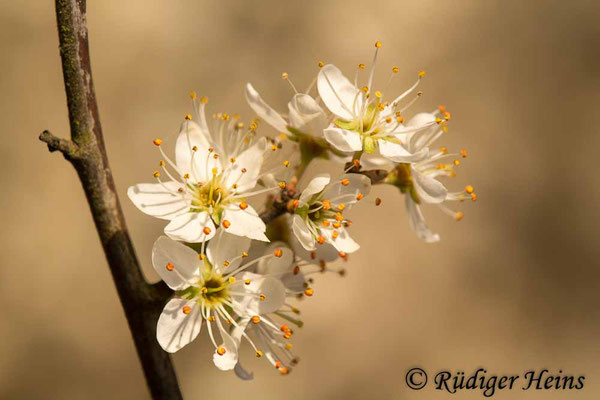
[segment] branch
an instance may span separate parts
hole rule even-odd
[[[45,130],[40,134],[39,139],[47,144],[50,152],[60,151],[68,161],[79,157],[79,149],[77,145],[71,141],[57,137],[47,130]]]
[[[173,367],[169,355],[161,349],[156,339],[156,321],[171,291],[163,284],[150,285],[144,279],[128,233],[106,154],[92,78],[86,22],[86,0],[55,0],[60,51],[70,124],[71,140],[59,139],[46,130],[40,136],[40,140],[46,143],[50,151],[60,151],[76,170],[85,192],[100,240],[102,244],[137,351],[153,399],[182,399]]]

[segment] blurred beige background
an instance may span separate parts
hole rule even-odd
[[[189,90],[209,96],[211,110],[252,115],[243,98],[243,83],[251,80],[269,102],[283,106],[292,92],[279,75],[286,70],[297,86],[305,87],[317,72],[317,61],[334,62],[350,75],[359,62],[370,63],[375,40],[383,41],[378,80],[384,83],[393,64],[401,67],[394,87],[397,92],[411,83],[417,70],[427,69],[423,98],[413,110],[427,110],[444,103],[454,115],[446,145],[470,149],[454,188],[473,183],[479,196],[477,204],[464,204],[465,218],[458,224],[435,209],[425,209],[430,225],[442,235],[441,244],[422,244],[409,230],[400,194],[391,188],[375,188],[384,204],[361,203],[354,213],[354,236],[364,247],[350,260],[347,277],[318,276],[315,297],[302,303],[305,325],[293,343],[303,362],[286,378],[246,353],[246,366],[256,372],[255,382],[242,382],[213,368],[206,335],[173,357],[186,399],[222,398],[273,399],[482,399],[480,391],[451,395],[428,388],[414,393],[404,385],[404,371],[418,364],[429,372],[445,369],[472,371],[480,365],[497,374],[522,374],[525,370],[546,368],[586,376],[585,389],[579,392],[503,391],[494,399],[600,399],[600,220],[597,205],[600,200],[597,157],[600,141],[597,116],[600,105],[600,4],[595,1],[300,1],[90,1],[88,13],[93,71],[110,161],[134,243],[151,280],[150,249],[164,224],[136,211],[124,195],[129,184],[148,180],[158,159],[150,139],[175,133],[183,115],[189,112]],[[80,185],[71,166],[57,154],[49,154],[37,137],[44,128],[67,137],[68,125],[52,0],[5,1],[0,1],[0,108],[0,153],[2,160],[0,306],[0,399],[144,399],[148,396],[129,333]]]

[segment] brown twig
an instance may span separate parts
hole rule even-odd
[[[71,140],[58,138],[45,130],[40,136],[40,140],[46,143],[50,151],[60,151],[76,170],[85,192],[96,227],[127,319],[152,397],[156,399],[182,399],[173,367],[169,355],[161,349],[156,339],[156,322],[163,306],[171,292],[164,283],[150,285],[144,279],[128,233],[110,169],[104,144],[93,85],[89,54],[85,0],[55,0],[60,50],[70,123]]]

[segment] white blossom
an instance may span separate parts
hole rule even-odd
[[[449,153],[444,146],[438,150],[429,152],[426,158],[414,163],[398,163],[387,177],[385,182],[397,186],[405,195],[405,203],[409,218],[409,225],[419,238],[429,243],[439,241],[439,235],[431,231],[426,222],[420,207],[423,204],[434,204],[447,214],[458,220],[463,219],[463,213],[451,210],[444,204],[451,201],[477,200],[472,185],[466,185],[464,192],[450,192],[438,178],[456,176],[455,167],[460,165],[459,158],[466,158],[466,149],[458,153]],[[429,128],[406,134],[404,140],[408,149],[417,153],[420,149],[429,147],[446,131],[446,127],[433,124]],[[409,129],[414,126],[419,126],[439,120],[442,115],[446,120],[450,120],[450,115],[443,106],[430,113],[421,113],[414,116],[405,126]]]
[[[351,253],[358,250],[359,246],[350,236],[345,228],[350,224],[344,214],[351,206],[368,194],[371,186],[369,178],[360,174],[346,174],[332,182],[329,174],[322,174],[313,178],[301,193],[294,207],[294,213],[291,223],[292,230],[296,238],[305,250],[310,251],[316,250],[318,245],[332,246],[340,253]]]
[[[437,122],[430,122],[408,129],[402,125],[403,119],[402,113],[414,102],[420,93],[413,100],[403,106],[402,101],[415,90],[424,75],[424,71],[419,72],[417,80],[415,84],[390,102],[384,101],[384,94],[380,91],[372,89],[373,81],[378,51],[382,44],[377,41],[375,54],[366,85],[359,88],[358,81],[359,71],[364,69],[364,64],[360,64],[355,77],[354,83],[350,82],[337,67],[331,64],[326,65],[320,70],[317,81],[318,92],[325,105],[336,117],[331,125],[324,130],[324,137],[333,146],[343,152],[363,152],[370,154],[377,152],[387,159],[397,162],[416,162],[427,156],[428,148],[423,148],[416,152],[410,151],[403,141],[403,136],[408,133],[426,129]],[[399,71],[395,66],[392,71],[392,76]]]
[[[153,172],[157,183],[136,184],[128,189],[128,195],[137,208],[149,215],[170,221],[165,228],[165,234],[174,239],[189,242],[198,242],[212,238],[219,226],[233,234],[264,241],[268,240],[264,233],[266,228],[256,211],[246,200],[251,196],[278,189],[277,185],[256,190],[257,182],[267,174],[260,175],[264,154],[269,151],[265,138],[254,139],[254,126],[248,129],[226,114],[214,115],[213,128],[209,129],[204,113],[204,101],[196,109],[197,117],[188,116],[181,126],[175,149],[175,163],[162,151],[162,139],[153,140],[163,158],[159,164],[161,170]]]

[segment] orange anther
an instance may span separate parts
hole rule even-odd
[[[230,221],[226,220],[223,220],[221,225],[226,229],[230,227],[231,225]]]
[[[160,139],[155,139],[154,141],[153,139],[153,144],[157,146],[160,146],[161,145],[163,141]]]
[[[274,256],[279,258],[282,257],[283,253],[281,249],[276,249],[274,252]]]
[[[219,346],[216,351],[217,354],[221,356],[225,354],[226,352],[225,348],[221,346]]]
[[[246,202],[242,202],[239,204],[239,208],[243,210],[246,210],[244,209],[248,208],[248,204]]]
[[[314,290],[312,288],[308,288],[306,289],[305,289],[304,293],[305,295],[310,297],[311,296],[314,294]]]
[[[187,315],[191,313],[191,307],[187,306],[185,306],[182,308],[182,312]]]
[[[168,263],[167,263],[165,268],[169,271],[173,271],[174,267],[174,264],[170,262]]]
[[[209,235],[211,233],[211,229],[209,227],[205,227],[203,228],[203,232],[205,235]]]

